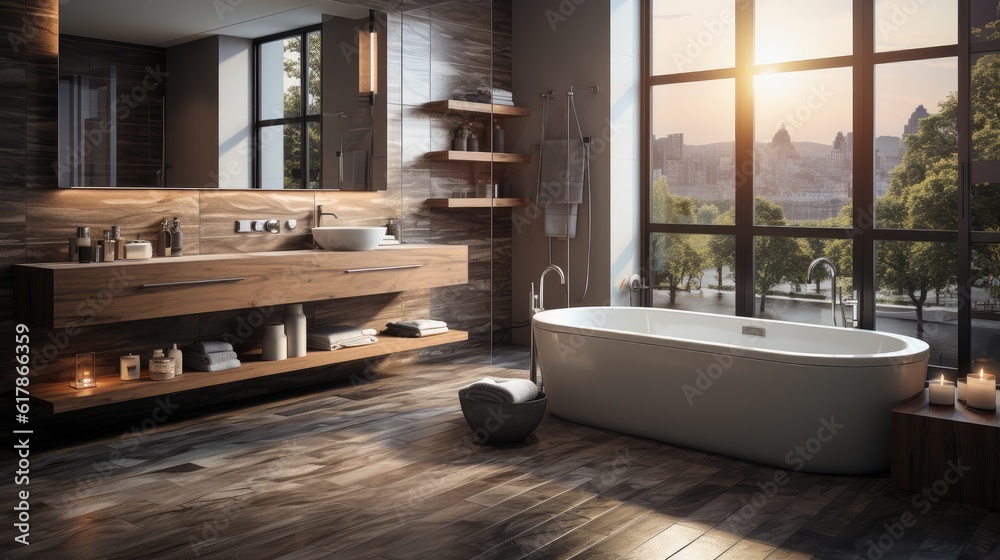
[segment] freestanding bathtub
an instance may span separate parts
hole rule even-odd
[[[862,474],[888,471],[890,460],[890,409],[923,390],[929,352],[926,342],[889,333],[651,308],[582,307],[542,311],[532,321],[541,379],[553,414],[566,420],[789,469],[828,474]]]

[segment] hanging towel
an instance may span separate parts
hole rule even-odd
[[[522,403],[536,398],[538,391],[536,385],[529,380],[525,379],[484,378],[484,379],[461,388],[458,394],[463,398],[483,402],[505,404]]]
[[[541,145],[541,164],[540,177],[541,183],[538,203],[543,204],[579,204],[583,202],[583,195],[585,164],[585,149],[583,141],[579,139],[570,140],[544,140]]]

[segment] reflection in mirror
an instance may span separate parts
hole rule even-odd
[[[176,18],[169,3],[136,7],[118,0],[94,0],[101,3],[102,18],[69,2],[60,8],[59,186],[109,187],[236,188],[373,190],[386,188],[386,101],[374,92],[386,90],[384,14],[333,1],[287,10],[259,0],[245,0],[239,9],[225,16],[193,13],[205,7],[192,6],[192,13]],[[253,63],[255,39],[311,26],[315,31],[304,40],[277,40],[272,44],[277,64],[271,73],[263,66],[255,88]],[[304,54],[301,62],[292,62],[292,52]],[[265,63],[268,52],[262,49],[258,59]],[[142,12],[142,23],[136,25],[137,9]]]

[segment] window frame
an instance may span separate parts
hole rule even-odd
[[[719,234],[735,236],[736,316],[755,317],[754,254],[755,238],[762,236],[801,238],[847,239],[853,242],[852,260],[856,289],[860,294],[861,314],[860,329],[875,329],[876,278],[875,271],[875,247],[877,242],[890,240],[948,242],[958,245],[958,283],[960,294],[969,281],[969,223],[961,210],[968,194],[964,179],[960,178],[958,200],[959,220],[957,230],[919,230],[876,228],[874,221],[874,140],[875,70],[880,64],[952,57],[958,58],[958,91],[962,108],[962,96],[968,97],[966,52],[968,43],[968,0],[959,0],[958,44],[875,52],[875,3],[870,0],[852,0],[853,47],[850,55],[758,65],[754,64],[754,0],[735,0],[735,67],[657,75],[652,74],[652,0],[641,0],[640,59],[641,91],[641,250],[645,272],[652,272],[651,237],[656,233]],[[837,228],[805,226],[766,226],[754,224],[754,173],[739,170],[753,169],[754,145],[754,76],[763,73],[829,69],[851,67],[853,79],[853,105],[852,128],[854,134],[852,215],[853,228]],[[734,78],[736,94],[734,166],[735,170],[735,225],[664,224],[651,222],[652,154],[652,91],[655,86],[719,79]],[[958,366],[960,370],[971,362],[970,327],[967,297],[959,297]],[[958,127],[960,162],[962,158],[962,139],[969,135],[968,119],[960,110]],[[986,239],[982,233],[972,233],[972,240]],[[988,237],[1000,240],[1000,233]]]
[[[322,42],[322,23],[253,39],[253,136],[252,165],[253,175],[251,183],[255,189],[262,189],[261,156],[261,132],[264,127],[293,124],[298,124],[301,150],[301,169],[298,189],[308,189],[309,178],[310,151],[307,143],[309,123],[315,123],[322,128],[322,111],[313,115],[307,114],[308,102],[308,36],[318,31]],[[296,37],[300,38],[300,68],[302,68],[300,79],[300,107],[299,116],[268,119],[260,119],[261,103],[261,60],[260,49],[263,44]],[[322,179],[322,131],[319,148],[320,158],[320,175]],[[322,59],[320,65],[320,80],[322,80]]]

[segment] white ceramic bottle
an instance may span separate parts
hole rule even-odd
[[[173,359],[175,363],[175,375],[181,375],[183,372],[183,352],[178,348],[176,343],[174,343],[171,349],[167,351],[167,356]]]
[[[284,330],[284,325],[280,323],[265,324],[264,331],[262,349],[262,360],[267,361],[285,360],[287,356],[287,347],[286,336]]]
[[[284,319],[284,328],[287,341],[287,357],[291,358],[305,356],[307,353],[307,320],[303,310],[303,304],[287,304]]]

